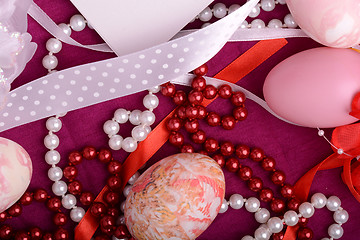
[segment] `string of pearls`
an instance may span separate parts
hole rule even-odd
[[[85,214],[85,210],[81,207],[76,206],[77,201],[76,197],[72,194],[67,194],[68,187],[66,183],[60,179],[63,177],[63,172],[61,168],[56,166],[60,161],[61,159],[60,153],[55,150],[59,145],[60,142],[58,137],[55,133],[59,131],[62,127],[62,121],[58,118],[66,115],[62,114],[54,117],[50,117],[46,122],[46,127],[49,131],[47,136],[45,136],[44,141],[45,146],[49,151],[45,155],[45,160],[47,164],[51,165],[51,167],[48,171],[48,175],[49,179],[53,181],[52,190],[55,195],[63,198],[61,202],[63,207],[70,210],[70,218],[75,222],[80,222]]]
[[[260,208],[260,202],[257,198],[253,197],[246,199],[239,194],[233,194],[228,201],[224,198],[219,213],[223,213],[227,211],[229,206],[234,209],[240,209],[244,206],[247,211],[255,214],[256,221],[261,224],[260,227],[255,230],[254,237],[247,235],[240,240],[269,240],[272,234],[282,232],[284,225],[293,226],[297,225],[300,217],[309,218],[313,216],[315,212],[315,208],[320,209],[326,206],[328,210],[334,212],[333,217],[335,223],[329,226],[328,231],[330,238],[322,238],[322,240],[329,240],[338,239],[342,237],[344,231],[341,225],[347,222],[349,218],[348,212],[341,207],[341,201],[337,196],[332,196],[328,198],[322,193],[315,193],[311,198],[311,202],[304,202],[299,207],[299,213],[292,210],[285,212],[283,219],[276,217],[270,217],[270,212],[265,208]]]

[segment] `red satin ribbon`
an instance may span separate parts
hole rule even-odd
[[[235,83],[245,76],[287,44],[286,39],[278,39],[274,40],[264,40],[257,43],[233,62],[216,75],[215,78],[223,79],[232,83]],[[121,173],[122,185],[122,189],[126,184],[131,176],[157,152],[168,139],[169,133],[166,127],[166,121],[174,114],[173,110],[166,118],[162,120],[154,130],[150,133],[146,139],[139,144],[137,150],[129,155],[122,167]],[[87,210],[87,212],[82,220],[75,229],[75,240],[90,240],[98,227],[98,220],[96,219]],[[97,197],[95,201],[103,202],[102,197],[108,188],[106,186]],[[208,100],[203,102],[203,105],[206,106],[214,100]]]

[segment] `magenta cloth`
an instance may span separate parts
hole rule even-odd
[[[318,136],[316,129],[297,127],[278,120],[249,99],[246,104],[250,114],[246,120],[237,124],[233,131],[224,131],[220,127],[210,128],[202,124],[202,128],[208,132],[208,136],[212,136],[220,141],[229,140],[236,144],[243,143],[253,147],[261,147],[267,155],[276,159],[277,167],[286,173],[288,183],[293,184],[307,171],[331,154],[332,150],[326,141]],[[59,166],[64,167],[67,163],[67,155],[74,150],[80,150],[85,146],[91,145],[97,148],[107,147],[108,138],[102,129],[103,123],[112,117],[115,110],[121,107],[130,110],[136,109],[145,110],[141,103],[146,92],[136,94],[71,112],[62,118],[63,128],[58,134],[60,141],[59,151],[63,157]],[[50,193],[52,183],[47,176],[48,166],[44,160],[46,149],[42,141],[47,133],[44,119],[36,122],[22,126],[0,133],[0,137],[5,137],[15,141],[24,147],[29,153],[33,161],[34,173],[29,189],[45,188]],[[316,177],[310,194],[321,192],[328,196],[333,195],[340,197],[343,207],[349,212],[350,218],[349,222],[343,225],[344,235],[342,239],[347,240],[357,239],[360,234],[360,212],[358,212],[360,205],[351,194],[341,179],[341,169],[321,171]],[[224,214],[220,214],[209,228],[198,239],[238,239],[247,234],[252,235],[259,224],[255,221],[254,216],[243,209],[236,210],[230,209]],[[287,45],[244,78],[237,83],[243,87],[262,97],[262,85],[267,74],[276,64],[295,53],[319,45],[310,39],[289,39]],[[13,83],[11,87],[15,88],[47,74],[41,63],[42,59],[47,53],[45,43],[51,36],[34,21],[29,19],[29,32],[38,46],[37,52],[24,71]],[[25,229],[31,226],[38,226],[47,231],[55,231],[54,225],[50,222],[52,214],[43,204],[35,203],[24,207],[22,216],[6,222],[18,229]],[[71,46],[64,45],[62,51],[56,55],[59,60],[58,70],[65,69],[74,66],[114,57],[114,54],[96,52]],[[107,174],[105,166],[97,161],[85,161],[78,167],[79,179],[83,185],[83,189],[98,193],[105,184]],[[255,42],[228,43],[208,64],[210,77],[214,75],[255,44]],[[68,23],[71,16],[79,12],[69,1],[57,0],[50,1],[34,0],[56,23]],[[314,239],[328,238],[327,227],[334,222],[331,213],[325,209],[315,211],[315,216],[311,218],[308,225],[314,232]],[[234,193],[242,194],[245,198],[257,195],[246,188],[246,184],[235,175],[225,170],[227,199]],[[242,164],[252,167],[255,175],[264,179],[264,185],[273,189],[278,197],[278,188],[272,184],[267,173],[262,170],[258,164],[245,159]],[[99,36],[91,30],[87,29],[79,33],[74,32],[72,36],[81,43],[90,44],[102,42]],[[156,122],[153,127],[175,107],[169,99],[159,95],[161,105],[155,110]],[[288,11],[285,6],[277,5],[273,12],[264,12],[259,16],[267,22],[273,18],[283,19]],[[148,165],[178,151],[167,142],[155,155]],[[217,100],[208,106],[210,110],[219,110],[221,114],[230,113],[232,107],[226,100]],[[130,136],[131,125],[124,124],[119,132],[123,136]],[[127,155],[122,151],[114,154],[117,160],[124,161]],[[246,1],[222,0],[228,6],[234,3],[242,4]],[[66,226],[71,232],[75,225],[70,220]],[[133,11],[137,15],[136,9],[119,9],[119,11]],[[330,137],[331,130],[325,132]],[[198,22],[191,26],[199,26]],[[116,22],[112,25],[116,29]],[[262,203],[263,207],[270,207]]]

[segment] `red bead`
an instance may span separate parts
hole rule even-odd
[[[218,93],[220,97],[226,99],[231,98],[232,94],[232,90],[230,86],[226,84],[222,85],[221,85],[218,90]]]
[[[253,148],[252,150],[251,148],[250,157],[251,159],[256,162],[260,162],[265,156],[265,155],[262,149],[258,148]]]
[[[220,167],[224,167],[225,165],[225,159],[223,155],[219,154],[215,154],[212,158],[218,163]]]
[[[110,150],[108,149],[102,149],[99,151],[98,158],[101,162],[106,163],[110,162],[112,159],[112,154]]]
[[[111,215],[107,215],[103,217],[102,217],[100,221],[100,226],[105,229],[114,228],[115,224],[115,220],[114,217],[110,216]]]
[[[188,144],[183,144],[180,150],[182,154],[183,153],[194,153],[195,151],[192,145]]]
[[[175,85],[169,82],[166,83],[162,85],[161,86],[161,92],[164,96],[171,97],[175,94],[176,90]]]
[[[297,198],[293,198],[289,200],[287,204],[288,209],[291,210],[298,211],[299,207],[301,203],[300,200],[297,199]]]
[[[37,227],[32,227],[29,232],[30,232],[31,240],[41,240],[42,238],[42,236],[43,234],[41,229]]]
[[[205,150],[211,153],[216,151],[219,147],[217,140],[216,140],[212,138],[208,138],[204,143],[204,146]]]
[[[12,236],[14,232],[13,228],[10,226],[5,224],[0,227],[0,239],[11,239]]]
[[[68,166],[64,168],[63,173],[64,177],[69,180],[71,181],[77,177],[78,173],[78,171],[76,167],[74,166]]]
[[[171,132],[169,138],[169,142],[173,145],[179,147],[181,147],[184,143],[184,136],[179,132]]]
[[[118,217],[120,213],[118,209],[119,208],[111,207],[109,208],[108,209],[107,214],[116,218]]]
[[[76,165],[80,164],[82,161],[82,155],[81,153],[77,151],[74,151],[70,153],[68,159],[71,164]]]
[[[101,232],[105,234],[109,237],[112,235],[113,235],[114,229],[115,231],[115,226],[112,228],[110,228],[106,229],[100,226],[100,228]]]
[[[308,224],[309,218],[301,217],[300,216],[298,223],[299,226],[304,227]]]
[[[60,228],[56,230],[54,234],[54,239],[57,240],[67,240],[69,239],[69,235],[68,231],[62,228]]]
[[[244,107],[235,107],[237,108],[233,109],[233,115],[236,120],[242,121],[246,119],[248,115],[248,112],[246,108]]]
[[[261,164],[262,168],[267,171],[273,171],[275,168],[276,164],[275,160],[271,157],[266,157],[262,160]]]
[[[306,227],[305,227],[298,229],[298,233],[297,236],[299,240],[311,240],[313,237],[313,231],[310,229]]]
[[[203,77],[199,76],[197,76],[192,80],[191,87],[194,89],[199,91],[203,91],[205,89],[206,85],[206,81]]]
[[[120,198],[119,194],[112,191],[109,191],[105,193],[103,199],[105,202],[111,205],[115,205],[119,203],[120,202]]]
[[[203,76],[208,72],[208,68],[206,64],[204,64],[200,66],[194,70],[193,71],[194,74],[198,76]]]
[[[44,202],[48,199],[48,195],[46,191],[47,190],[41,189],[39,189],[35,191],[34,194],[34,199],[39,202]]]
[[[236,146],[235,151],[236,156],[241,159],[245,159],[249,157],[250,152],[250,148],[249,147],[245,145],[240,144]]]
[[[274,172],[273,172],[271,176],[271,180],[274,184],[279,185],[283,184],[285,182],[286,176],[285,178],[285,173],[279,170],[278,170]]]
[[[204,131],[200,130],[198,130],[198,131],[191,135],[191,138],[193,142],[197,144],[201,144],[205,142],[206,138],[206,135]]]
[[[59,212],[60,213],[56,213],[53,218],[53,220],[54,224],[58,226],[62,226],[66,224],[68,219],[67,220],[67,216],[63,213]]]
[[[275,240],[283,240],[284,238],[284,233],[282,232],[278,232],[280,233],[276,233],[272,235],[272,239]]]
[[[97,156],[97,152],[95,148],[91,146],[88,146],[84,148],[82,152],[83,157],[88,160],[92,160],[96,158]]]
[[[259,194],[260,200],[265,202],[269,202],[273,199],[274,195],[272,190],[268,188],[264,188],[260,190]]]
[[[131,236],[127,228],[126,229],[126,225],[122,224],[118,226],[117,226],[114,232],[114,236],[117,238],[121,239],[126,238],[130,238]]]
[[[188,95],[188,99],[190,104],[198,105],[201,104],[204,98],[202,92],[198,90],[192,90]]]
[[[90,208],[90,213],[95,217],[100,217],[107,213],[107,209],[105,205],[103,203],[99,202],[94,202]]]
[[[180,118],[176,117],[171,117],[173,118],[169,118],[167,122],[166,126],[169,131],[179,131],[181,128],[181,124],[182,126]]]
[[[235,150],[235,149],[234,145],[230,142],[226,141],[227,142],[223,142],[220,146],[220,150],[222,155],[227,156],[229,156],[233,154]]]
[[[108,172],[111,174],[116,175],[114,174],[119,174],[121,170],[121,163],[117,161],[110,161],[110,163],[108,165]]]
[[[227,159],[225,165],[227,170],[231,172],[237,172],[239,170],[240,164],[238,159],[233,157],[229,157],[231,158]]]
[[[22,206],[18,203],[16,203],[10,207],[7,211],[10,216],[15,217],[20,216],[22,212]]]
[[[178,117],[181,119],[186,119],[186,107],[184,106],[179,106],[176,111],[177,118]]]
[[[61,200],[57,197],[53,197],[49,199],[46,204],[49,210],[53,211],[55,212],[59,210],[62,205],[61,204]]]
[[[294,195],[294,190],[293,186],[292,186],[288,184],[284,184],[286,185],[282,186],[280,191],[282,196],[285,198],[289,199],[293,197]]]
[[[68,184],[68,191],[72,194],[76,195],[81,194],[83,187],[82,189],[82,184],[78,181],[76,180]]]
[[[184,126],[187,132],[192,133],[194,133],[198,131],[199,129],[199,123],[197,119],[192,119],[194,120],[186,120]]]
[[[234,117],[229,115],[222,117],[221,122],[222,127],[226,130],[230,130],[234,128],[235,127],[236,121]]]
[[[173,95],[172,99],[173,97],[173,102],[177,105],[182,105],[186,102],[187,98],[186,93],[184,91],[180,90],[179,90]]]
[[[80,201],[83,205],[88,206],[93,203],[93,202],[95,199],[95,197],[93,193],[89,192],[83,192],[80,197]]]
[[[54,238],[52,234],[50,233],[45,233],[43,236],[42,240],[54,240]]]
[[[220,115],[214,112],[209,112],[207,117],[206,120],[208,124],[208,125],[213,126],[219,126],[221,123],[221,119]]]
[[[194,119],[198,117],[198,108],[194,106],[188,106],[187,108],[186,106],[185,114],[186,112],[186,117],[189,119]]]
[[[276,198],[272,200],[270,204],[271,210],[276,213],[280,213],[284,211],[285,209],[285,202],[281,199]]]
[[[109,236],[104,234],[105,235],[99,235],[94,238],[94,240],[110,240]]]
[[[121,179],[119,177],[115,176],[110,176],[112,177],[109,177],[107,181],[107,185],[112,189],[119,189],[121,186]]]
[[[208,156],[208,153],[206,151],[202,150],[198,151],[198,153],[204,155]]]
[[[206,99],[212,99],[216,97],[217,95],[217,88],[212,85],[207,85],[203,91],[203,94]]]
[[[19,200],[22,205],[30,205],[32,203],[33,199],[33,194],[29,192],[25,192],[20,199],[21,200]]]
[[[244,93],[242,92],[234,92],[231,97],[231,100],[232,104],[239,107],[239,106],[243,106],[244,102],[245,104],[246,97]]]
[[[246,181],[252,178],[252,175],[253,173],[251,168],[246,166],[241,166],[238,172],[237,171],[237,175],[243,180]]]
[[[7,218],[8,220],[9,215],[5,210],[4,212],[0,213],[0,222],[4,222]]]
[[[18,240],[30,240],[30,238],[29,234],[24,231],[19,231],[15,234],[15,238],[13,239]]]
[[[259,192],[263,187],[263,183],[261,179],[257,177],[252,177],[254,178],[249,179],[248,184],[249,189],[255,192]]]
[[[204,119],[207,115],[207,111],[205,107],[201,105],[198,105],[197,107],[198,111],[198,115],[197,118],[200,119]]]

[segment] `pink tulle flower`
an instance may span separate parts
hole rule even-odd
[[[14,80],[23,70],[28,61],[31,59],[36,49],[36,44],[31,42],[31,35],[25,31],[27,31],[27,12],[33,0],[0,0],[0,74],[0,110],[3,106],[7,95],[10,90],[10,85]]]

